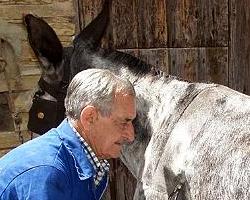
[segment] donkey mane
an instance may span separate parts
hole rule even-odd
[[[109,53],[108,56],[108,60],[109,60],[113,63],[118,65],[118,69],[119,68],[124,65],[128,67],[128,70],[137,76],[145,76],[149,75],[155,77],[155,80],[157,80],[163,77],[168,81],[174,79],[178,79],[178,80],[180,79],[176,77],[165,73],[165,72],[161,70],[157,67],[147,63],[142,60],[127,53],[116,51],[112,52],[114,53]]]
[[[152,76],[153,79],[156,80],[163,78],[168,82],[169,80],[176,79],[181,80],[174,76],[166,74],[165,72],[161,70],[157,67],[150,64],[134,56],[122,51],[113,50],[112,48],[106,49],[100,48],[100,46],[96,46],[95,47],[96,43],[93,44],[89,41],[83,40],[79,35],[74,41],[74,45],[78,50],[76,55],[77,59],[72,59],[71,66],[72,73],[71,78],[75,75],[80,71],[94,66],[98,68],[106,68],[115,72],[119,74],[119,70],[122,68],[127,68],[129,72],[138,77],[148,76]],[[81,56],[85,54],[89,56]],[[84,62],[84,67],[83,65]]]
[[[136,75],[140,75],[142,76],[152,72],[152,70],[153,66],[129,54],[117,51],[116,51],[112,53],[108,53],[108,60],[109,60],[115,64],[113,65],[117,65],[119,66],[123,65],[128,66],[128,69],[133,73]]]

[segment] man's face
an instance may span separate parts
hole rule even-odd
[[[127,142],[132,142],[134,139],[134,128],[132,124],[132,120],[136,117],[136,101],[134,96],[122,93],[117,93],[114,98],[114,101],[110,116],[102,116],[98,111],[98,116],[93,125],[90,132],[89,142],[91,146],[95,152],[98,158],[104,159],[115,158],[119,157],[121,150],[123,144]]]

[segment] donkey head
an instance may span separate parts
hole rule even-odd
[[[77,72],[78,74],[79,70],[77,65],[71,66],[71,62],[72,54],[79,44],[78,42],[81,37],[81,45],[90,51],[97,49],[104,34],[108,23],[109,9],[109,0],[104,1],[103,8],[99,15],[76,37],[71,47],[63,47],[54,30],[41,18],[29,14],[24,16],[24,23],[27,29],[29,42],[40,63],[40,66],[42,73],[38,84],[40,89],[35,93],[32,106],[29,113],[28,129],[35,133],[42,134],[52,128],[57,126],[64,118],[65,111],[64,104],[64,100],[69,82]],[[86,59],[84,63],[88,66],[88,60]]]

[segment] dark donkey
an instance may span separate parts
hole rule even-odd
[[[54,31],[41,19],[28,14],[25,18],[30,42],[32,47],[42,64],[42,76],[39,84],[42,92],[37,93],[35,99],[52,100],[54,104],[63,100],[68,81],[79,71],[89,68],[107,68],[119,75],[129,78],[136,90],[138,103],[138,114],[134,123],[136,134],[136,138],[134,142],[123,149],[121,157],[123,161],[139,182],[134,199],[168,199],[213,200],[217,199],[226,200],[246,200],[250,198],[250,97],[223,86],[214,84],[192,83],[185,82],[158,72],[155,68],[132,56],[121,52],[100,48],[99,44],[105,30],[108,19],[108,7],[106,3],[102,11],[95,20],[91,23],[74,39],[73,47],[63,48]],[[43,114],[37,115],[43,118]],[[52,89],[46,90],[47,86]]]

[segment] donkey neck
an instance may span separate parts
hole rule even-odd
[[[194,93],[201,85],[177,80],[176,78],[163,76],[155,76],[149,73],[139,76],[131,74],[125,70],[121,70],[120,75],[124,76],[130,80],[134,86],[136,93],[138,101],[138,106],[137,110],[141,115],[145,115],[151,127],[151,135],[154,133],[166,128],[165,126],[169,124],[166,120],[170,119],[174,115],[180,115],[181,109],[179,108],[186,106],[185,99],[190,93]]]
[[[125,163],[133,174],[139,179],[141,179],[144,170],[148,164],[148,158],[160,158],[164,148],[175,125],[181,117],[183,113],[195,96],[199,94],[203,89],[207,87],[207,84],[195,83],[191,83],[163,76],[158,77],[154,76],[149,73],[142,76],[138,76],[134,75],[127,70],[121,68],[120,75],[128,78],[133,83],[137,97],[137,111],[138,119],[135,123],[136,139],[134,143],[123,150],[122,158]]]

